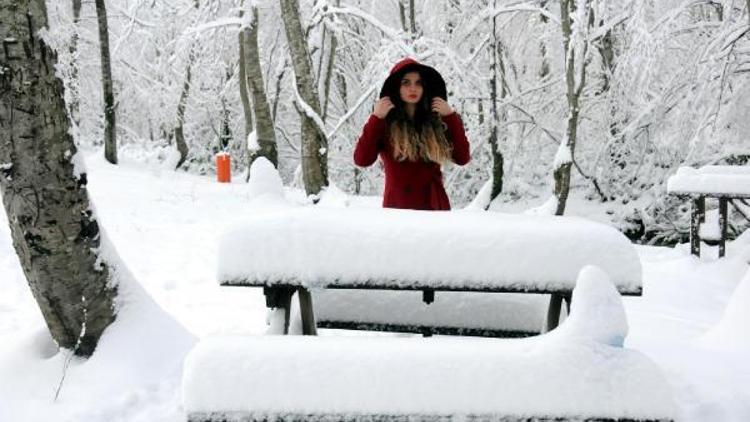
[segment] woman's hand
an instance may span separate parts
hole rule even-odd
[[[431,110],[438,113],[442,117],[447,116],[453,113],[454,111],[450,105],[443,99],[439,97],[433,97],[431,104]]]
[[[384,119],[390,111],[392,109],[396,106],[391,102],[390,98],[386,96],[379,99],[375,104],[373,114],[380,119]]]

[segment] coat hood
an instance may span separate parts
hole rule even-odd
[[[447,92],[445,82],[440,73],[433,68],[422,64],[411,58],[405,58],[398,62],[391,68],[389,76],[385,81],[379,95],[380,98],[387,96],[393,98],[399,96],[399,89],[402,76],[406,73],[414,71],[419,72],[423,80],[425,90],[423,95],[427,98],[440,97],[447,101]]]

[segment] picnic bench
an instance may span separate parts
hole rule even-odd
[[[303,334],[316,334],[317,330],[312,291],[348,289],[421,292],[421,302],[429,304],[435,301],[435,296],[450,292],[540,294],[550,295],[543,332],[558,326],[563,301],[569,306],[578,271],[586,265],[596,265],[609,275],[621,295],[641,295],[641,264],[632,245],[621,233],[606,225],[578,218],[515,215],[481,212],[436,212],[383,209],[352,209],[303,207],[257,215],[242,226],[233,228],[223,237],[219,251],[219,283],[225,286],[263,287],[267,306],[274,314],[281,333],[288,333],[292,295],[298,293]],[[429,321],[420,321],[418,330],[470,334],[487,327],[431,325]],[[384,325],[384,329],[400,330],[409,323]],[[412,307],[422,306],[419,300],[415,300]],[[346,310],[348,303],[341,303],[339,308]]]
[[[590,265],[580,271],[573,294],[574,306],[569,316],[559,328],[541,336],[519,339],[436,337],[419,341],[402,337],[276,336],[226,336],[202,339],[185,360],[183,383],[183,404],[189,422],[310,421],[495,421],[499,422],[558,421],[672,421],[676,412],[670,387],[657,365],[639,352],[622,347],[627,332],[627,320],[620,296],[606,274]]]
[[[702,167],[697,169],[689,167],[680,167],[675,175],[668,178],[667,189],[669,194],[681,197],[688,197],[691,201],[691,213],[690,244],[691,254],[700,257],[701,240],[707,236],[701,236],[701,226],[706,223],[706,198],[718,199],[718,216],[719,234],[718,239],[719,257],[725,257],[728,220],[728,202],[737,199],[743,200],[750,198],[750,166],[722,166],[712,165]]]

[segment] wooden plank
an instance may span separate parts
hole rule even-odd
[[[408,285],[400,285],[393,281],[388,284],[381,284],[381,281],[371,281],[355,284],[341,283],[338,281],[334,281],[335,284],[324,284],[312,288],[339,289],[384,290],[393,290],[410,291],[430,289],[436,291],[471,292],[500,293],[519,293],[542,294],[551,294],[555,293],[564,294],[568,294],[572,292],[573,286],[568,289],[537,289],[522,286],[522,283],[517,283],[517,287],[502,287],[472,286],[465,285],[460,287],[425,284],[420,284],[418,281]],[[221,280],[219,285],[231,287],[290,287],[295,289],[303,284],[287,284],[283,282],[276,283],[272,281],[265,281],[241,279]],[[628,296],[642,296],[642,287],[630,288],[615,285],[615,287],[621,295]]]
[[[321,319],[315,321],[318,328],[370,331],[392,332],[422,334],[428,329],[435,335],[466,336],[508,338],[524,338],[539,335],[542,327],[535,331],[508,330],[484,328],[440,326],[435,325],[409,324],[378,323],[374,322],[362,322],[347,320]]]
[[[194,412],[187,415],[188,422],[300,422],[308,421],[313,422],[454,422],[462,421],[473,422],[578,422],[673,422],[673,419],[636,419],[630,418],[592,417],[584,418],[576,417],[570,418],[562,416],[527,416],[491,414],[445,415],[415,414],[374,414],[370,413],[354,414],[304,413],[261,413],[232,411],[230,412]],[[632,405],[637,406],[637,402]]]

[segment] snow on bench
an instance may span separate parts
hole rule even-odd
[[[734,198],[750,198],[750,166],[705,166],[698,169],[687,167],[680,167],[675,175],[668,178],[667,189],[670,194],[681,195],[704,195],[712,197],[728,196]]]
[[[349,209],[307,207],[269,212],[255,216],[243,226],[231,228],[222,238],[219,252],[218,279],[223,286],[265,286],[268,308],[288,310],[291,292],[300,287],[301,308],[305,299],[307,312],[301,309],[308,327],[312,327],[312,305],[307,288],[423,290],[426,303],[434,301],[434,291],[503,292],[553,294],[547,317],[549,329],[556,325],[562,299],[568,300],[578,273],[585,265],[597,265],[610,276],[619,292],[630,295],[641,295],[641,265],[634,248],[622,234],[608,226],[579,218],[515,215],[480,212],[438,212],[385,209]],[[351,313],[352,307],[343,305],[321,311],[332,320],[349,320],[354,325],[364,322]],[[508,325],[497,319],[495,324],[486,323],[473,327],[481,330],[506,330]],[[391,320],[376,319],[370,323],[387,325],[404,315],[403,309],[390,313]],[[419,325],[420,320],[442,325],[428,314],[403,322]],[[463,318],[470,321],[477,316],[476,312]],[[498,303],[486,302],[484,308]],[[288,327],[288,311],[284,317]]]
[[[692,197],[690,239],[692,255],[700,256],[700,240],[718,240],[720,257],[725,256],[725,247],[727,232],[728,201],[735,199],[741,199],[750,198],[750,166],[705,166],[697,169],[689,167],[680,167],[675,175],[669,178],[667,184],[667,192],[672,195]],[[719,216],[706,223],[706,198],[717,198],[719,203],[718,213],[712,213],[711,216]]]
[[[603,272],[593,267],[582,269],[574,295],[576,306],[560,328],[545,335],[527,339],[362,337],[267,336],[210,338],[202,340],[186,359],[183,386],[184,407],[190,421],[324,420],[490,420],[505,421],[556,420],[668,421],[674,419],[675,411],[670,389],[658,367],[639,352],[621,348],[627,332],[627,321],[620,297]]]

